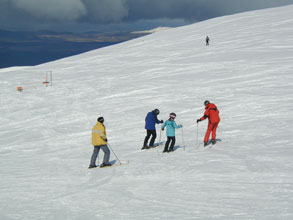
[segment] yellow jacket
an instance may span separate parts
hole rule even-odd
[[[97,123],[92,129],[92,145],[97,146],[103,145],[107,145],[107,143],[106,139],[107,139],[106,135],[106,131],[105,127],[102,123],[98,122]]]

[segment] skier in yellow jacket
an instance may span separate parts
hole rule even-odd
[[[96,162],[100,149],[102,149],[104,153],[103,163],[99,166],[102,167],[107,166],[111,166],[111,164],[109,162],[110,155],[110,151],[107,145],[106,129],[105,128],[104,124],[104,119],[103,117],[99,117],[97,120],[97,124],[92,128],[92,144],[94,147],[93,153],[91,159],[90,165],[89,168],[93,168],[97,167]]]

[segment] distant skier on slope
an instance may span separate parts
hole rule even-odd
[[[92,144],[94,147],[93,153],[92,155],[90,164],[89,169],[97,167],[96,162],[100,149],[102,149],[104,153],[103,163],[100,166],[100,167],[111,166],[110,162],[109,164],[110,152],[110,151],[107,145],[107,141],[106,130],[104,124],[104,119],[103,117],[99,117],[97,120],[97,124],[92,128]]]
[[[210,45],[209,44],[209,42],[210,40],[208,36],[206,38],[206,46]]]
[[[144,141],[143,145],[142,150],[145,149],[153,148],[154,147],[154,143],[157,135],[156,134],[156,129],[155,125],[161,123],[163,123],[163,120],[158,121],[157,116],[158,116],[160,112],[159,109],[156,109],[148,113],[145,119],[145,129],[147,130],[147,134],[144,140]],[[150,137],[151,136],[152,136],[151,140],[148,147],[148,141]]]
[[[167,137],[167,141],[164,148],[163,153],[170,152],[174,151],[174,146],[176,141],[175,136],[175,128],[180,128],[184,126],[180,125],[177,125],[175,121],[176,115],[175,113],[170,113],[169,118],[162,126],[162,129],[163,131],[166,126],[167,128],[167,132],[166,130]],[[171,142],[170,149],[169,147],[170,141]]]
[[[207,100],[204,102],[205,108],[204,116],[197,120],[197,123],[208,118],[209,121],[207,130],[205,135],[204,142],[204,146],[207,146],[211,131],[212,133],[212,141],[211,139],[212,144],[216,144],[216,130],[220,121],[219,112],[215,104],[211,103]]]

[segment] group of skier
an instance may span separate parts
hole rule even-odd
[[[155,148],[154,143],[157,136],[156,131],[156,124],[163,124],[160,129],[162,130],[166,129],[167,140],[164,148],[163,153],[171,152],[174,151],[174,146],[176,141],[175,136],[175,129],[182,128],[184,125],[177,125],[175,121],[176,116],[173,112],[169,114],[169,118],[167,121],[159,120],[157,118],[160,113],[159,109],[155,109],[148,113],[145,119],[145,123],[146,135],[143,145],[142,150],[146,149]],[[105,167],[113,165],[109,161],[110,156],[110,152],[107,141],[106,130],[104,124],[104,118],[100,116],[97,120],[97,124],[92,128],[92,144],[94,147],[89,168],[93,168],[97,167],[96,162],[100,149],[102,149],[104,153],[103,163],[99,167]],[[215,104],[211,103],[207,100],[204,103],[205,107],[205,111],[203,116],[195,121],[198,123],[208,118],[208,127],[204,139],[204,146],[207,146],[209,143],[209,137],[212,132],[211,144],[216,144],[216,132],[218,125],[220,121],[219,112]],[[151,139],[148,146],[147,144],[151,136]]]
[[[163,153],[170,152],[174,151],[174,147],[176,139],[175,138],[175,129],[184,127],[181,125],[177,125],[175,121],[176,115],[175,113],[169,113],[169,118],[164,124],[163,120],[158,120],[157,116],[158,116],[160,112],[159,109],[155,109],[147,114],[145,121],[145,127],[147,134],[144,140],[142,150],[156,147],[154,145],[156,137],[156,131],[155,124],[163,124],[161,128],[163,131],[166,126],[167,130],[166,132],[167,138],[163,152]],[[212,133],[212,137],[211,142],[212,144],[216,144],[216,130],[220,121],[219,112],[215,104],[211,103],[207,100],[204,103],[205,107],[205,111],[203,116],[195,121],[198,123],[208,118],[209,121],[207,130],[205,135],[204,142],[204,146],[208,146],[210,134]],[[152,136],[151,140],[149,144],[147,144],[150,136]]]
[[[176,115],[175,113],[170,113],[169,118],[164,124],[164,120],[158,120],[157,117],[160,113],[159,109],[156,109],[148,113],[145,119],[145,127],[147,134],[144,140],[142,150],[152,148],[154,148],[154,142],[156,138],[156,130],[155,125],[158,124],[162,123],[163,124],[161,128],[163,131],[166,126],[167,130],[166,132],[167,134],[167,140],[165,144],[165,149],[164,147],[163,153],[174,151],[175,139],[175,129],[183,127],[182,125],[177,125],[175,121]],[[150,137],[151,136],[152,136],[151,140],[148,146],[148,144],[147,144]],[[169,149],[169,146],[170,142],[171,144]]]

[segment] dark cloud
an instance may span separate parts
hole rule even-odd
[[[111,23],[120,22],[124,20],[124,18],[128,16],[128,12],[127,1],[123,0],[82,0],[87,10],[87,15],[82,17],[81,18],[87,21],[98,23]]]
[[[50,27],[65,25],[92,24],[92,25],[135,22],[146,20],[158,20],[163,19],[167,20],[178,19],[186,20],[186,23],[204,20],[209,18],[246,11],[251,10],[280,6],[288,4],[293,4],[293,0],[202,0],[0,0],[0,28],[11,28]]]
[[[182,18],[191,21],[195,21],[202,20],[213,17],[236,13],[245,11],[280,6],[288,4],[293,4],[293,0],[128,0],[127,2],[129,9],[129,15],[127,19],[131,20],[142,19],[167,18]]]
[[[12,4],[14,5],[16,9],[21,10],[22,10],[28,14],[38,19],[45,19],[63,21],[68,21],[77,19],[81,16],[86,15],[87,12],[85,7],[83,3],[79,0],[11,0]]]

